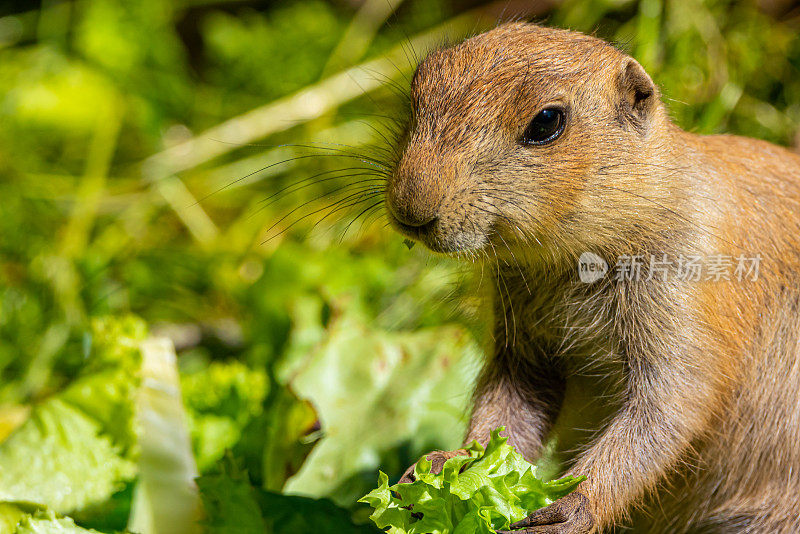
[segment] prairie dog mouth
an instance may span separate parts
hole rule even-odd
[[[439,218],[434,219],[420,226],[413,226],[405,224],[390,215],[391,223],[400,234],[414,242],[418,242],[433,252],[445,254],[452,254],[474,250],[481,248],[488,242],[487,236],[479,231],[466,231],[460,228],[447,228]]]
[[[405,236],[415,240],[422,240],[424,236],[429,235],[433,231],[436,224],[437,224],[438,218],[436,218],[420,226],[412,226],[401,222],[394,217],[392,217],[393,223],[399,232]]]

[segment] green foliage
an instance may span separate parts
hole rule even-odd
[[[47,504],[55,510],[66,513],[107,499],[126,481],[133,477],[134,470],[131,462],[120,456],[108,437],[101,434],[99,426],[94,420],[72,406],[58,399],[53,399],[34,410],[30,419],[5,442],[0,450],[0,500],[10,502],[20,501]]]
[[[339,41],[345,23],[332,4],[318,0],[309,2],[295,2],[277,6],[266,15],[255,12],[243,12],[235,16],[215,12],[204,21],[204,29],[207,35],[209,61],[208,72],[209,79],[221,85],[236,87],[237,91],[252,95],[252,104],[256,105],[283,96],[318,80],[323,66],[322,60],[328,56]]]
[[[501,436],[502,427],[492,432],[491,438],[485,449],[475,441],[468,449],[469,456],[457,456],[446,460],[440,474],[431,474],[431,462],[424,458],[419,460],[414,468],[415,482],[389,485],[387,475],[380,471],[379,487],[360,499],[375,508],[371,518],[380,529],[389,529],[390,534],[464,534],[471,533],[490,534],[499,529],[508,529],[511,523],[521,520],[530,513],[573,491],[584,478],[566,477],[556,481],[545,482],[535,477],[536,468],[529,463],[507,443],[507,438]]]
[[[40,513],[33,516],[26,516],[20,523],[16,530],[15,534],[89,534],[94,533],[98,534],[96,530],[82,528],[76,525],[72,519],[68,518],[58,518],[53,514],[44,514]]]
[[[200,490],[207,516],[205,524],[209,533],[230,534],[239,533],[261,533],[266,531],[266,523],[256,499],[256,491],[250,484],[246,474],[237,468],[233,462],[229,461],[221,464],[221,473],[201,476],[197,482]]]
[[[198,482],[207,515],[205,522],[207,534],[260,534],[267,532],[278,534],[289,534],[310,530],[322,534],[378,534],[374,528],[354,525],[347,512],[325,499],[319,500],[270,492],[252,487],[246,473],[239,468],[230,457],[219,463],[218,472],[200,477]]]
[[[84,371],[61,392],[33,407],[29,417],[0,444],[0,525],[4,526],[0,532],[83,532],[68,518],[56,518],[55,513],[70,513],[102,505],[135,477],[139,444],[135,421],[136,394],[140,381],[139,370],[142,361],[139,346],[146,336],[146,328],[141,321],[127,317],[118,320],[95,320]]]
[[[464,392],[468,391],[479,362],[478,348],[463,329],[453,327],[422,330],[415,332],[388,333],[374,328],[354,311],[334,308],[325,338],[305,359],[302,366],[298,363],[289,384],[298,393],[316,405],[324,435],[298,473],[286,486],[287,490],[318,496],[329,496],[340,505],[349,505],[369,487],[361,473],[373,471],[377,460],[408,439],[414,451],[435,445],[446,448],[458,447],[468,407]]]
[[[261,413],[262,407],[268,388],[267,378],[264,372],[250,369],[240,362],[233,361],[228,363],[212,362],[206,367],[196,372],[184,376],[181,382],[184,399],[189,416],[192,439],[198,467],[203,470],[212,465],[223,456],[225,450],[233,447],[239,440],[243,429],[253,418]]]
[[[335,211],[348,182],[363,188],[379,176],[331,172],[354,167],[353,173],[373,172],[391,158],[384,139],[403,103],[393,90],[406,87],[416,58],[426,52],[417,36],[434,31],[425,48],[455,38],[483,23],[469,15],[459,20],[461,2],[417,0],[367,2],[356,12],[353,3],[319,0],[258,3],[82,0],[46,3],[36,11],[0,15],[0,348],[0,530],[72,528],[66,513],[81,527],[120,532],[134,519],[155,533],[161,495],[171,493],[191,505],[191,495],[158,487],[152,476],[162,466],[175,486],[196,470],[207,484],[232,484],[219,469],[227,448],[249,475],[233,475],[245,510],[221,507],[215,517],[222,528],[237,518],[268,529],[301,524],[317,508],[328,511],[331,531],[364,516],[354,500],[371,486],[379,466],[392,478],[428,449],[456,447],[488,324],[479,293],[492,284],[450,261],[407,248],[375,212],[349,225],[365,204]],[[746,1],[568,0],[548,14],[547,23],[590,32],[617,42],[641,61],[661,87],[671,114],[681,126],[703,133],[728,131],[791,144],[800,120],[800,46],[796,23]],[[176,342],[184,408],[178,409],[141,381],[141,346],[146,324],[154,334]],[[381,61],[340,76],[351,81],[364,72],[386,84],[361,96],[313,85],[358,62]],[[177,394],[174,364],[149,381]],[[184,163],[176,172],[161,172],[155,162]],[[397,5],[395,12],[378,15],[377,4]],[[97,322],[101,317],[126,317],[131,313],[143,318]],[[135,423],[142,413],[152,414],[151,426]],[[160,450],[176,443],[184,447],[171,456]],[[199,142],[202,150],[186,152],[184,142]],[[244,135],[267,126],[269,136]],[[250,115],[274,105],[273,115]]]
[[[128,318],[116,322],[96,321],[94,331],[95,342],[86,364],[87,371],[58,395],[34,407],[29,418],[0,445],[0,502],[29,502],[48,507],[57,512],[65,513],[106,500],[126,482],[133,478],[136,443],[134,424],[134,394],[138,380],[138,368],[141,361],[137,344],[143,339],[145,331],[141,322]]]

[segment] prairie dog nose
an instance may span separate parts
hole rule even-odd
[[[387,204],[391,212],[401,224],[412,227],[422,227],[436,219],[438,215],[438,208],[441,202],[440,195],[432,188],[419,181],[412,182],[412,180],[404,180],[405,183],[396,183],[387,190]]]
[[[426,141],[418,141],[413,135],[401,159],[388,181],[386,193],[386,201],[389,210],[400,224],[416,228],[423,227],[442,215],[441,209],[448,190],[452,189],[455,173],[455,165],[451,157]]]

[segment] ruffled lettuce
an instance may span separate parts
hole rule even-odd
[[[544,482],[536,477],[536,468],[529,463],[500,434],[502,427],[492,432],[490,440],[485,449],[475,441],[469,448],[467,456],[458,456],[447,460],[440,474],[431,474],[431,462],[423,457],[415,467],[416,480],[411,483],[389,485],[387,474],[379,472],[379,487],[359,500],[370,505],[375,510],[370,517],[379,528],[387,529],[390,534],[489,534],[499,529],[507,529],[511,523],[522,519],[532,512],[573,491],[584,478],[566,477],[556,481]]]
[[[98,321],[93,325],[92,342],[84,373],[60,393],[33,407],[28,419],[11,433],[0,445],[0,503],[32,503],[63,515],[105,501],[135,476],[137,448],[135,425],[135,395],[138,385],[141,360],[139,345],[146,335],[146,328],[140,320],[130,318],[116,320]]]
[[[223,457],[226,450],[234,447],[240,441],[243,430],[253,419],[261,414],[263,402],[269,390],[269,383],[264,369],[251,369],[237,360],[226,362],[212,361],[207,367],[181,377],[181,387],[191,432],[192,443],[199,471],[203,472],[210,468]]]
[[[96,532],[83,527],[92,526],[107,531],[125,528],[141,534],[193,534],[199,530],[200,505],[194,482],[197,472],[189,438],[174,352],[170,343],[162,339],[147,339],[147,329],[141,320],[131,317],[101,319],[94,322],[81,375],[61,390],[33,407],[27,419],[0,442],[0,534]]]
[[[102,431],[98,423],[70,404],[60,399],[52,399],[33,411],[31,418],[0,447],[0,502],[30,502],[47,506],[60,513],[68,513],[87,505],[104,501],[120,488],[121,482],[132,479],[135,474],[135,464],[119,454],[119,450]]]
[[[16,528],[15,534],[102,534],[95,530],[82,528],[76,525],[74,521],[70,518],[64,517],[58,518],[51,512],[38,512],[34,514],[24,516]]]

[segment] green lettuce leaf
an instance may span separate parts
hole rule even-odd
[[[334,309],[325,339],[307,354],[305,363],[291,377],[289,385],[300,397],[311,401],[318,412],[323,435],[298,473],[286,482],[283,492],[317,498],[328,497],[341,506],[349,506],[369,488],[369,482],[363,475],[374,470],[386,458],[388,462],[397,457],[397,447],[407,447],[412,451],[450,448],[458,445],[458,436],[464,434],[467,392],[479,367],[480,349],[464,329],[454,325],[413,331],[387,332],[373,327],[370,321],[353,308]]]
[[[355,525],[348,511],[337,506],[328,499],[314,499],[305,497],[285,495],[253,487],[246,472],[237,466],[232,457],[228,456],[219,462],[215,473],[203,475],[197,480],[206,513],[205,530],[208,534],[292,534],[300,532],[313,532],[319,534],[381,534],[371,525]]]
[[[101,434],[100,425],[73,406],[59,399],[52,399],[43,405],[36,408],[29,420],[0,446],[0,502],[26,501],[46,505],[61,513],[67,513],[89,504],[105,500],[120,488],[119,482],[134,477],[135,467],[133,463],[119,455],[118,450],[107,436]]]
[[[27,514],[20,504],[0,503],[0,534],[15,534],[18,525]],[[35,506],[32,511],[36,511]]]
[[[132,318],[94,321],[90,347],[83,373],[63,391],[33,407],[27,420],[13,431],[0,445],[0,503],[28,502],[39,505],[60,514],[65,514],[106,501],[136,475],[135,459],[137,452],[135,417],[135,395],[138,387],[141,356],[138,347],[146,335],[146,329],[142,321]]]
[[[262,403],[269,390],[269,385],[265,371],[248,367],[240,362],[234,360],[229,362],[212,362],[202,370],[181,376],[181,385],[184,402],[188,414],[193,447],[197,461],[198,467],[201,472],[206,470],[223,457],[225,450],[233,447],[239,440],[243,430],[252,419],[262,412]]]
[[[379,472],[379,486],[360,500],[375,509],[370,517],[380,529],[388,529],[389,534],[464,534],[471,533],[490,534],[499,529],[507,529],[511,523],[521,520],[530,513],[573,491],[585,478],[566,477],[556,481],[544,482],[536,477],[536,468],[530,464],[500,434],[502,427],[492,432],[490,440],[485,449],[475,441],[468,450],[470,456],[459,456],[447,460],[440,474],[431,474],[431,462],[424,458],[417,463],[415,470],[416,479],[413,483],[389,485],[387,474]]]
[[[52,512],[41,512],[34,515],[25,516],[20,522],[14,534],[100,534],[98,531],[79,527],[75,523],[70,517],[57,518]]]
[[[29,503],[0,503],[0,534],[48,534],[52,533],[73,534],[104,534],[99,531],[77,525],[71,517],[61,517],[52,510]]]
[[[104,433],[108,435],[126,456],[135,457],[137,440],[136,415],[136,395],[141,382],[140,371],[142,360],[140,348],[148,333],[144,322],[132,315],[119,318],[108,318],[92,321],[91,350],[81,375],[56,397],[73,406],[98,423]]]
[[[208,534],[261,534],[266,532],[266,524],[259,508],[256,497],[256,490],[251,486],[246,473],[237,466],[231,458],[227,457],[218,463],[219,472],[203,475],[196,480],[205,511],[206,518],[203,523]]]
[[[199,534],[200,501],[194,481],[198,474],[191,446],[186,416],[181,395],[176,356],[172,343],[166,338],[151,338],[142,343],[142,382],[138,396],[138,419],[140,431],[138,466],[139,473],[127,529],[138,534]]]

